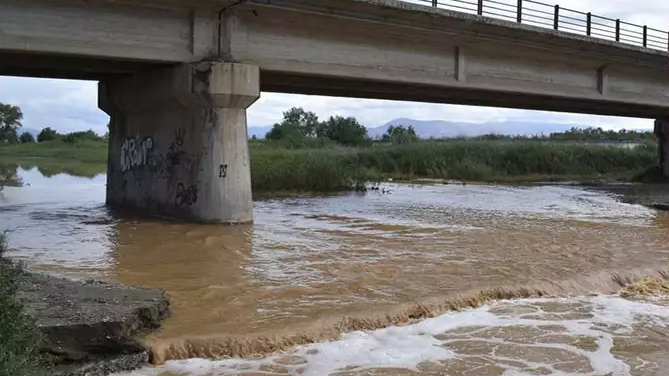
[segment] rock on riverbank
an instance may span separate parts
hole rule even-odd
[[[148,353],[137,340],[139,336],[144,335],[159,328],[161,321],[170,316],[169,301],[164,291],[151,289],[117,286],[101,282],[87,281],[75,281],[38,273],[24,272],[20,278],[20,285],[17,297],[24,305],[27,313],[36,318],[37,323],[45,337],[45,351],[51,354],[57,359],[57,375],[81,375],[91,376],[106,375],[114,372],[135,369],[148,363]]]

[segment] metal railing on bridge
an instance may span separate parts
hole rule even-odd
[[[541,27],[608,40],[664,51],[669,51],[669,32],[651,28],[645,25],[637,25],[616,19],[595,15],[590,12],[581,12],[556,5],[552,5],[532,0],[401,0],[407,2],[429,5],[435,7],[486,16]]]

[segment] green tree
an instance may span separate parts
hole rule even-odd
[[[84,131],[72,132],[65,135],[62,138],[64,142],[73,143],[86,140],[93,141],[102,141],[105,139],[96,134],[94,131],[89,129],[90,130]]]
[[[595,128],[591,127],[585,128],[577,128],[573,127],[565,132],[557,132],[551,133],[547,138],[551,140],[562,141],[593,142],[600,141],[631,142],[653,141],[654,139],[652,132],[646,131],[639,131],[623,129],[617,131],[613,130],[608,130],[606,131],[601,128]]]
[[[5,131],[1,136],[0,134],[0,143],[4,142],[7,143],[11,144],[15,144],[19,143],[18,132],[17,134],[16,129],[10,129]]]
[[[267,133],[265,137],[266,139],[278,141],[278,140],[299,139],[304,138],[304,136],[301,132],[298,126],[294,124],[281,122],[274,125],[271,130]]]
[[[48,127],[41,130],[37,137],[37,141],[40,142],[49,141],[57,139],[59,135],[55,130],[49,127]]]
[[[305,137],[316,137],[319,124],[318,116],[312,112],[306,111],[302,108],[294,107],[283,113],[283,119],[280,125],[290,125],[299,129],[300,133]]]
[[[265,138],[279,144],[284,147],[291,148],[300,148],[305,146],[307,139],[296,125],[288,123],[280,123],[274,125],[272,129],[266,134]]]
[[[300,147],[304,145],[306,138],[316,138],[319,125],[318,118],[315,113],[305,111],[301,108],[294,107],[283,113],[283,118],[281,122],[274,125],[270,131],[266,134],[265,138],[269,140],[279,141],[280,140],[288,147]]]
[[[29,132],[25,131],[20,135],[19,139],[21,143],[30,143],[35,142],[35,139],[33,135]]]
[[[331,116],[330,118],[320,124],[317,131],[317,136],[328,138],[339,144],[349,146],[360,146],[369,143],[368,130],[353,117]]]
[[[403,144],[412,142],[420,140],[414,129],[412,125],[406,126],[401,125],[395,126],[391,125],[383,136],[384,141],[392,142],[394,144]]]
[[[21,127],[23,115],[21,110],[19,107],[8,104],[0,103],[0,142],[18,143],[18,137],[17,128]]]
[[[0,164],[0,192],[2,192],[5,186],[10,186],[17,187],[22,185],[22,182],[18,175],[18,166],[14,165],[6,165]],[[0,231],[0,239],[2,234]]]

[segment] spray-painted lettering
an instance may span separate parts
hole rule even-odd
[[[183,183],[178,183],[175,199],[175,206],[179,207],[184,205],[188,205],[188,206],[192,205],[197,202],[197,185],[192,185],[186,188]]]
[[[220,165],[219,168],[219,177],[221,178],[225,178],[227,175],[228,165],[226,164],[224,165]]]
[[[153,147],[153,140],[150,136],[142,139],[138,138],[128,138],[123,142],[120,153],[120,163],[121,171],[125,173],[127,171],[132,170],[138,167],[145,166],[149,161],[149,154]]]

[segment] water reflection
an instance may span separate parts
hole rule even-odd
[[[3,229],[10,230],[10,255],[27,260],[31,264],[43,269],[56,270],[68,269],[72,276],[81,276],[81,272],[105,272],[112,264],[108,251],[114,247],[114,219],[110,212],[104,205],[104,176],[100,175],[92,179],[60,174],[47,178],[36,168],[26,170],[18,168],[18,177],[26,184],[20,188],[6,187],[0,198],[0,214]]]
[[[4,165],[0,164],[0,193],[4,188],[5,186],[18,187],[22,185],[22,181],[18,176],[18,166],[14,165]]]

